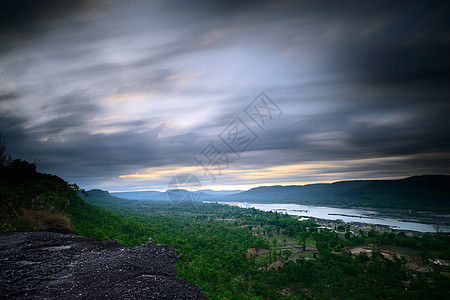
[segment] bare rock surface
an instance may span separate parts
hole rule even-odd
[[[136,247],[127,247],[116,241],[102,242],[92,238],[79,236],[73,233],[31,232],[0,234],[0,299],[160,299],[208,299],[197,286],[176,277],[175,261],[182,255],[168,246],[149,243]]]

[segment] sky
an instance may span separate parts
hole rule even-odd
[[[165,190],[174,177],[183,174],[195,174],[203,187],[219,190],[244,189],[262,185],[288,185],[356,179],[392,179],[425,174],[450,174],[450,6],[442,1],[113,1],[0,0],[0,133],[7,138],[9,152],[15,157],[38,162],[38,171],[55,174],[86,189],[96,188],[113,191]]]

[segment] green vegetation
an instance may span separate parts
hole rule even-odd
[[[414,210],[420,210],[446,212],[450,212],[450,176],[442,175],[430,175],[426,176],[416,176],[399,180],[376,180],[364,186],[340,193],[336,200],[336,204],[355,206],[373,207]]]
[[[450,274],[448,265],[450,258],[450,235],[442,233],[411,236],[404,233],[380,232],[373,230],[357,230],[346,224],[338,225],[335,230],[319,226],[309,221],[300,221],[287,215],[261,211],[253,208],[246,209],[211,203],[183,206],[174,206],[166,202],[126,200],[111,196],[106,192],[98,190],[90,191],[88,197],[74,185],[70,185],[59,177],[36,172],[36,165],[22,160],[12,160],[2,146],[0,169],[0,231],[6,231],[43,229],[48,227],[71,228],[80,234],[104,240],[114,239],[130,246],[146,243],[151,236],[153,243],[167,244],[184,254],[177,262],[178,276],[197,285],[212,299],[331,299],[377,298],[422,299],[450,298]]]
[[[70,219],[66,216],[65,212],[71,200],[77,198],[77,193],[79,189],[75,184],[71,185],[66,182],[62,179],[53,175],[40,173],[36,171],[36,164],[19,159],[13,159],[6,151],[6,142],[0,134],[0,231],[33,230],[51,228],[70,229]]]
[[[287,298],[291,299],[312,298],[324,299],[335,298],[345,299],[354,298],[449,298],[447,267],[432,264],[429,259],[437,259],[444,261],[450,259],[450,237],[446,234],[425,234],[421,236],[410,236],[404,233],[369,231],[360,231],[356,234],[351,233],[347,225],[340,225],[342,234],[320,228],[312,222],[300,221],[287,215],[260,211],[253,208],[245,209],[215,204],[200,204],[193,206],[173,206],[166,202],[136,201],[113,197],[106,192],[95,190],[85,200],[91,204],[82,201],[73,202],[69,210],[77,232],[103,239],[116,239],[128,245],[136,245],[147,242],[149,236],[154,243],[168,244],[184,254],[177,264],[180,277],[201,287],[205,294],[214,299],[274,299]],[[358,248],[372,250],[358,254],[349,252]],[[92,204],[97,204],[111,211],[106,211]]]
[[[416,176],[398,180],[374,180],[342,181],[329,184],[311,184],[303,186],[278,186],[258,187],[251,190],[217,199],[220,201],[244,201],[258,203],[291,203],[311,205],[322,205],[331,206],[336,205],[350,207],[364,207],[398,209],[433,211],[438,212],[446,213],[450,212],[450,176],[444,175],[428,175],[426,176]]]

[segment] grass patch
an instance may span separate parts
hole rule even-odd
[[[20,218],[19,218],[10,211],[6,209],[0,211],[0,232],[25,231],[32,231],[48,229],[59,229],[70,230],[72,227],[72,223],[69,217],[65,213],[59,212],[54,212],[43,210],[32,210],[24,208],[19,208],[16,210]]]

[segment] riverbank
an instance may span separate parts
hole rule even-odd
[[[419,211],[412,211],[385,209],[381,210],[374,209],[352,208],[347,208],[332,206],[317,206],[281,203],[269,203],[223,202],[216,202],[219,204],[236,206],[244,208],[251,208],[251,207],[265,211],[273,211],[279,213],[284,213],[298,217],[306,217],[327,220],[328,222],[340,220],[346,223],[363,223],[382,228],[389,228],[381,230],[399,230],[417,232],[427,232],[431,233],[436,232],[450,232],[450,216],[446,214],[441,214]]]

